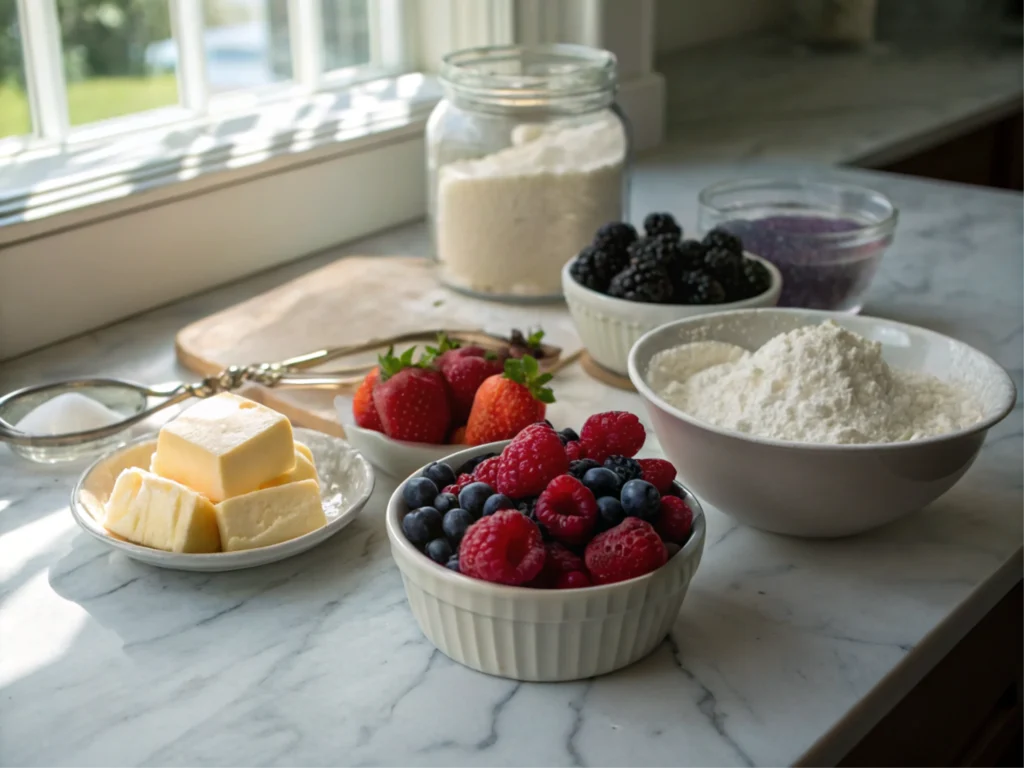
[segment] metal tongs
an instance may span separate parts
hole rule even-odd
[[[23,388],[0,397],[0,413],[10,409],[14,402],[28,397],[40,402],[48,400],[47,393],[54,391],[60,393],[91,389],[109,390],[116,389],[127,399],[139,402],[139,411],[110,425],[83,431],[49,435],[26,433],[0,417],[0,441],[33,448],[74,446],[111,437],[165,409],[193,398],[204,398],[239,388],[248,383],[272,388],[350,390],[356,387],[374,363],[357,364],[323,372],[309,370],[340,358],[404,343],[434,341],[441,333],[460,343],[478,345],[486,349],[515,348],[534,354],[543,370],[553,373],[574,362],[579,356],[578,352],[566,358],[561,357],[561,348],[544,344],[528,349],[520,334],[507,338],[479,330],[434,329],[405,333],[386,338],[319,350],[278,362],[230,366],[195,383],[178,383],[150,386],[115,378],[88,378],[67,380]],[[149,398],[163,398],[147,408]]]

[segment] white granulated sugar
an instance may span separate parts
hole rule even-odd
[[[438,256],[447,281],[483,293],[525,295],[555,295],[561,293],[561,267],[592,239],[595,230],[604,224],[621,218],[626,144],[620,123],[610,119],[573,127],[522,125],[511,134],[512,146],[480,158],[449,163],[439,169],[435,224]]]
[[[652,358],[650,384],[670,405],[711,424],[761,437],[800,442],[836,444],[887,443],[924,438],[965,428],[983,419],[982,408],[967,391],[927,375],[893,370],[883,359],[881,345],[828,321],[775,336],[753,353],[721,342],[696,342],[664,351]]]

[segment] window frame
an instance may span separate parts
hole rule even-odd
[[[163,156],[138,165],[122,178],[116,162],[102,179],[79,178],[67,186],[55,183],[33,190],[22,214],[4,226],[4,201],[0,189],[0,284],[6,287],[0,305],[0,360],[214,286],[421,217],[427,208],[423,137],[427,116],[441,94],[433,73],[443,52],[467,46],[510,43],[575,42],[610,48],[620,60],[620,104],[633,124],[634,149],[642,150],[661,141],[664,110],[664,82],[653,68],[653,0],[563,0],[564,10],[553,16],[546,0],[382,0],[401,5],[403,19],[399,30],[410,73],[351,84],[342,77],[331,81],[329,89],[299,91],[254,112],[265,116],[308,107],[341,94],[394,94],[369,109],[348,108],[324,114],[323,124],[300,125],[287,142],[257,131],[211,144],[217,126],[233,115],[175,124],[208,140],[204,151],[178,158],[174,173],[158,176]],[[150,127],[114,138],[100,136],[73,149],[97,153],[134,135],[143,143],[167,129]],[[257,193],[261,216],[239,218],[240,206],[252,206]],[[136,240],[155,231],[169,235],[140,249]],[[338,201],[341,208],[329,214],[324,209],[324,198]],[[138,253],[150,257],[142,273]],[[132,284],[145,274],[143,290]],[[182,233],[182,217],[191,225]]]

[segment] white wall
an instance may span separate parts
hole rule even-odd
[[[789,6],[788,0],[657,0],[655,21],[656,37],[656,53],[663,53],[717,40],[740,36],[758,31],[780,27],[787,14]]]

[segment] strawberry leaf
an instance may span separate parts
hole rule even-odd
[[[412,362],[416,347],[415,346],[410,348],[397,357],[394,354],[394,348],[392,345],[385,354],[378,356],[378,364],[380,368],[380,379],[384,381],[406,368],[415,367],[418,365]]]
[[[539,328],[536,330],[529,334],[526,339],[527,346],[532,349],[540,348],[545,332]]]
[[[539,374],[539,365],[534,357],[525,354],[522,359],[509,358],[505,363],[505,377],[527,388],[531,395],[538,401],[549,404],[556,401],[551,388],[545,386],[552,378],[552,374],[548,373]]]

